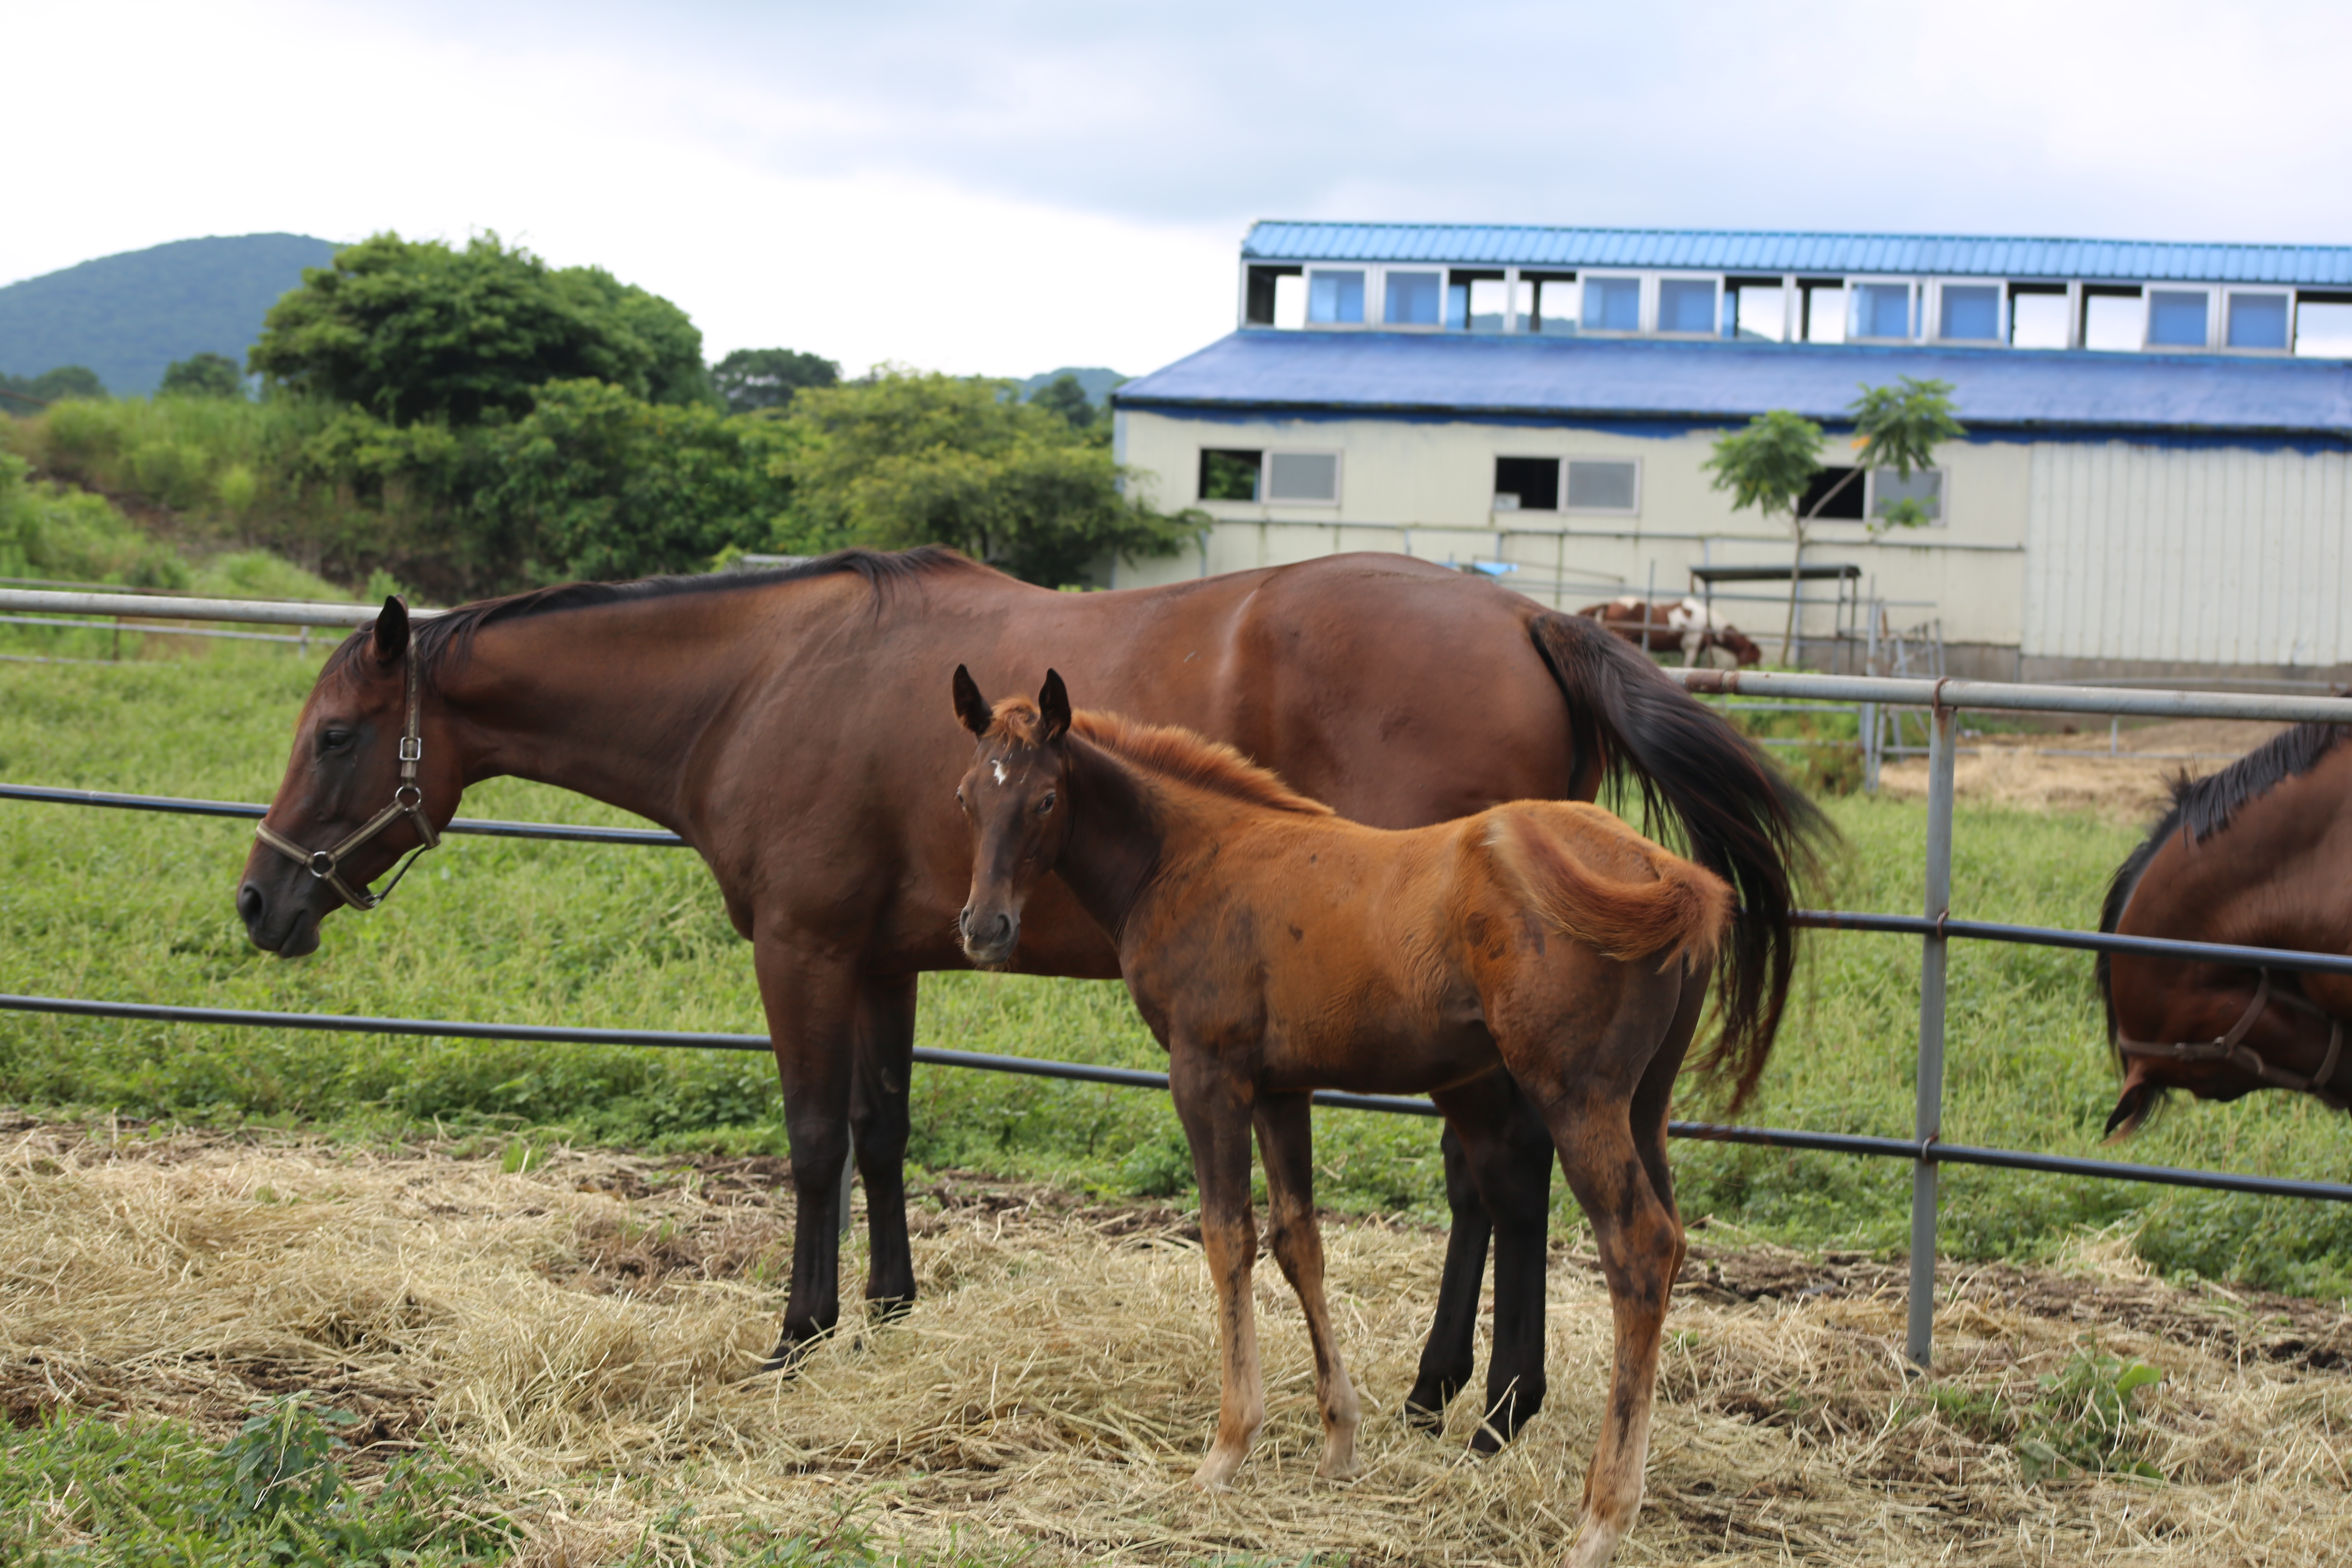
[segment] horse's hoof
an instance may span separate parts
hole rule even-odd
[[[1441,1435],[1444,1424],[1446,1405],[1456,1390],[1439,1388],[1433,1393],[1416,1386],[1404,1399],[1403,1415],[1412,1428],[1429,1436]]]
[[[877,1326],[900,1321],[912,1311],[915,1302],[912,1297],[894,1297],[869,1298],[867,1303],[868,1321]]]
[[[779,1341],[775,1348],[760,1364],[752,1376],[777,1373],[788,1378],[796,1375],[800,1366],[814,1347],[825,1334],[819,1332],[797,1339],[787,1331]]]

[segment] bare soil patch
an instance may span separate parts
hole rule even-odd
[[[2105,755],[2111,740],[2107,727],[2085,725],[2078,734],[1998,734],[1965,738],[1955,762],[1955,789],[1962,800],[2038,811],[2086,810],[2130,821],[2151,816],[2168,802],[2170,781],[2184,773],[2195,777],[2219,770],[2279,732],[2285,725],[2241,721],[2186,720],[2124,729],[2114,738],[2116,751]],[[1896,796],[1926,796],[1927,774],[1924,757],[1888,761],[1882,769],[1881,787]]]
[[[1328,1225],[1334,1308],[1367,1408],[1361,1477],[1337,1486],[1313,1478],[1320,1441],[1299,1314],[1271,1266],[1259,1274],[1270,1423],[1237,1486],[1204,1498],[1186,1484],[1213,1421],[1216,1383],[1210,1289],[1185,1214],[951,1173],[920,1192],[915,1245],[923,1300],[901,1323],[868,1326],[856,1308],[795,1379],[748,1375],[773,1341],[789,1260],[791,1205],[778,1161],[667,1161],[555,1149],[516,1172],[443,1148],[366,1149],[282,1139],[145,1134],[19,1121],[0,1127],[0,1406],[16,1422],[60,1405],[133,1416],[172,1414],[224,1436],[256,1395],[298,1388],[362,1414],[377,1458],[429,1438],[490,1467],[529,1530],[573,1565],[627,1561],[651,1523],[689,1500],[701,1521],[816,1521],[850,1509],[909,1550],[1001,1542],[1040,1563],[1189,1563],[1233,1553],[1374,1563],[1530,1563],[1555,1561],[1574,1518],[1605,1382],[1610,1313],[1580,1237],[1554,1247],[1548,1407],[1503,1455],[1474,1458],[1468,1398],[1435,1439],[1398,1419],[1436,1288],[1444,1237],[1424,1226],[1362,1219]],[[2089,1237],[2063,1268],[1954,1268],[1945,1277],[1933,1378],[1905,1366],[1900,1268],[1866,1257],[1721,1245],[1702,1229],[1672,1318],[1644,1510],[1621,1563],[2341,1563],[2352,1554],[2352,1322],[2337,1306],[2148,1279],[2118,1237]],[[2149,1362],[2168,1376],[2142,1392],[2137,1448],[2164,1481],[2069,1471],[2029,1480],[1999,1412],[2032,1403],[2087,1353]]]

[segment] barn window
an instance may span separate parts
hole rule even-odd
[[[1799,279],[1801,321],[1798,324],[1798,335],[1803,342],[1816,343],[1840,343],[1846,340],[1850,295],[1842,279]]]
[[[1443,274],[1435,271],[1391,270],[1385,274],[1384,323],[1390,325],[1436,327],[1441,324],[1442,289]]]
[[[1496,461],[1494,509],[1497,510],[1557,510],[1559,492],[1560,460],[1555,458],[1518,458],[1498,457]]]
[[[1265,499],[1274,502],[1336,502],[1339,498],[1339,454],[1328,452],[1274,452],[1266,455]]]
[[[2288,300],[2284,293],[2231,292],[2227,297],[2226,343],[2231,349],[2284,351],[2288,346]]]
[[[1365,291],[1365,273],[1360,270],[1318,269],[1308,274],[1307,321],[1312,325],[1359,325],[1364,322]]]
[[[1452,330],[1485,333],[1505,332],[1513,289],[1503,271],[1455,269],[1449,274],[1445,325]],[[1522,315],[1528,313],[1528,285],[1517,286]]]
[[[1581,324],[1584,330],[1618,332],[1639,331],[1641,324],[1641,279],[1633,277],[1585,278],[1582,286]]]
[[[2148,294],[2147,342],[2152,347],[2205,348],[2209,342],[2209,296],[2205,290],[2177,290],[2155,289]]]
[[[2145,329],[2145,303],[2137,286],[2084,285],[2082,347],[2097,351],[2137,351],[2143,346]]]
[[[1943,474],[1939,469],[1915,469],[1907,479],[1889,470],[1873,470],[1867,477],[1870,491],[1867,515],[1874,520],[1887,517],[1895,506],[1905,500],[1916,502],[1933,525],[1944,522]]]
[[[1256,449],[1203,449],[1200,452],[1199,499],[1204,501],[1255,501],[1258,498],[1264,454]]]
[[[1523,318],[1521,330],[1545,335],[1573,335],[1578,331],[1580,310],[1575,273],[1523,277],[1522,289],[1532,288],[1533,322]]]
[[[1664,279],[1659,285],[1659,310],[1657,331],[1663,333],[1714,335],[1717,331],[1717,286],[1715,279]]]
[[[2037,283],[2011,285],[2009,341],[2013,347],[2031,349],[2063,349],[2069,346],[2069,309],[2065,284]]]
[[[1906,282],[1862,283],[1854,289],[1855,303],[1854,336],[1865,339],[1902,340],[1911,338],[1911,304],[1912,286]]]
[[[1938,336],[1945,341],[1997,342],[2000,339],[2000,287],[1996,284],[1945,285],[1941,288]]]
[[[1742,340],[1780,342],[1787,338],[1788,305],[1785,289],[1779,279],[1727,279],[1725,285],[1729,300],[1726,317],[1729,334]]]
[[[1628,514],[1638,511],[1640,467],[1637,460],[1573,460],[1569,462],[1564,503],[1566,510]]]
[[[2337,358],[2352,357],[2352,294],[2299,291],[2296,301],[2294,352],[2299,356]]]
[[[1826,466],[1819,469],[1798,503],[1797,513],[1799,517],[1858,521],[1865,517],[1866,487],[1853,466]]]
[[[1253,265],[1247,268],[1244,315],[1245,324],[1255,326],[1298,326],[1303,314],[1299,307],[1303,289],[1303,269],[1297,266]],[[1286,304],[1291,308],[1286,311],[1282,308]]]

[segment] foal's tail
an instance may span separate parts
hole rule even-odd
[[[1628,962],[1664,955],[1661,967],[1679,959],[1702,966],[1715,962],[1735,910],[1732,890],[1719,876],[1661,849],[1597,806],[1580,803],[1520,803],[1493,812],[1485,841],[1528,905],[1558,930],[1610,958]],[[1650,879],[1620,879],[1592,863],[1598,861],[1645,865]]]
[[[1579,774],[1598,762],[1612,784],[1637,788],[1655,834],[1677,836],[1689,857],[1729,883],[1738,901],[1738,915],[1717,957],[1722,1036],[1699,1066],[1730,1076],[1733,1109],[1745,1100],[1759,1078],[1780,1024],[1793,972],[1797,930],[1790,921],[1799,889],[1813,878],[1819,847],[1836,837],[1825,816],[1755,746],[1680,688],[1644,656],[1591,620],[1544,611],[1529,617],[1529,633],[1566,698]]]

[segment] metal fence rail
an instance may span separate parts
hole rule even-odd
[[[267,815],[263,805],[0,783],[0,799],[257,820]],[[488,819],[453,818],[443,832],[499,837],[684,847],[686,840],[666,830]]]
[[[0,1010],[186,1024],[490,1040],[767,1052],[772,1047],[767,1035],[599,1028],[251,1010],[0,994]],[[2011,1150],[1913,1142],[1885,1137],[1678,1121],[1669,1121],[1669,1135],[1685,1139],[1872,1157],[1889,1157],[2326,1201],[2352,1202],[2352,1184],[2093,1160]],[[1150,1070],[918,1047],[911,1056],[919,1064],[1167,1091],[1169,1075]],[[1311,1098],[1320,1107],[1433,1118],[1441,1113],[1425,1099],[1318,1090]]]

